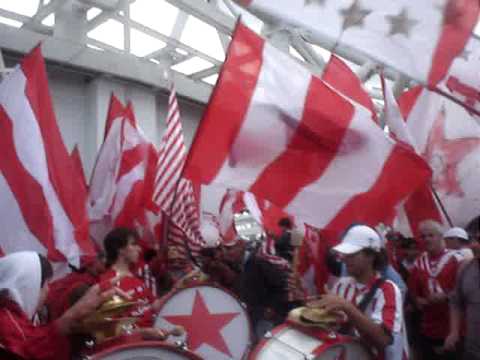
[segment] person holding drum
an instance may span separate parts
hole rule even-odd
[[[364,225],[353,225],[345,233],[340,244],[333,248],[341,257],[346,266],[349,276],[343,277],[335,284],[329,294],[322,296],[318,301],[308,306],[314,306],[325,310],[329,313],[342,314],[349,320],[343,331],[360,337],[372,350],[376,359],[397,360],[408,359],[408,346],[406,337],[402,305],[402,299],[400,291],[394,283],[381,277],[379,272],[385,265],[386,257],[380,236],[374,229]]]

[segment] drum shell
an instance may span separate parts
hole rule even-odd
[[[335,360],[340,358],[344,360],[369,360],[373,359],[369,351],[363,345],[353,338],[340,335],[334,332],[323,331],[315,331],[317,335],[312,335],[313,332],[303,331],[286,323],[275,328],[269,333],[265,337],[255,348],[249,356],[249,360],[301,360],[305,359],[318,360]]]
[[[89,359],[94,360],[158,360],[201,360],[202,358],[177,346],[156,341],[139,341],[139,342],[117,345],[111,347],[98,353],[89,356]]]

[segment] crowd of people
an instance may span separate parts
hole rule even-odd
[[[52,281],[53,269],[45,257],[33,252],[13,253],[0,259],[0,354],[2,359],[69,359],[86,350],[84,338],[78,336],[77,325],[115,295],[136,303],[121,315],[137,319],[134,327],[119,335],[124,343],[130,338],[164,340],[173,333],[154,326],[155,315],[160,309],[163,297],[180,288],[201,283],[215,284],[229,290],[245,303],[254,329],[254,342],[260,340],[265,333],[286,320],[290,311],[302,305],[336,315],[340,324],[337,331],[360,339],[371,351],[375,359],[465,359],[471,360],[480,359],[480,344],[476,339],[480,324],[480,225],[477,217],[466,230],[457,227],[446,229],[440,223],[430,220],[420,223],[418,238],[409,238],[393,231],[383,236],[369,226],[356,224],[346,229],[338,244],[330,250],[325,259],[331,280],[328,286],[313,298],[306,296],[301,280],[295,270],[300,243],[296,238],[293,224],[287,219],[280,220],[281,234],[256,242],[236,241],[202,249],[195,258],[182,255],[180,249],[146,250],[140,246],[138,234],[132,229],[116,228],[105,237],[102,254],[95,256],[82,256],[79,267],[62,278]],[[174,329],[179,334],[183,329]]]

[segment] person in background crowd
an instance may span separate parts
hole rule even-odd
[[[286,258],[290,263],[293,259],[293,255],[292,236],[293,226],[292,221],[288,218],[283,218],[279,220],[278,225],[281,230],[281,234],[275,242],[275,250],[278,255]]]
[[[0,259],[0,356],[1,360],[15,359],[38,360],[70,360],[70,348],[69,341],[67,336],[71,334],[76,323],[96,310],[98,306],[118,292],[114,287],[102,292],[103,286],[97,285],[92,286],[78,302],[57,319],[45,325],[36,326],[31,322],[37,310],[41,308],[48,294],[48,285],[53,273],[52,267],[46,258],[34,252],[16,252],[8,255]]]
[[[169,277],[170,277],[174,287],[176,287],[180,282],[183,279],[197,269],[192,262],[187,258],[187,255],[183,254],[178,248],[174,247],[169,247],[167,254],[167,272]]]
[[[414,268],[417,259],[420,253],[417,241],[413,238],[404,238],[401,243],[400,246],[402,254],[402,259],[399,263],[399,272],[404,280],[404,281],[408,283],[408,280]]]
[[[414,268],[409,279],[409,287],[410,293],[417,307],[421,313],[421,322],[420,327],[422,360],[433,360],[456,359],[458,354],[454,351],[449,351],[444,348],[444,343],[447,336],[449,327],[447,314],[449,310],[448,297],[454,287],[459,263],[456,253],[446,248],[443,236],[443,226],[434,220],[428,220],[421,223],[419,227],[420,236],[424,242],[426,250],[417,260]]]
[[[99,255],[87,255],[81,256],[79,269],[73,268],[71,273],[62,278],[52,282],[49,286],[49,290],[46,302],[46,305],[48,309],[48,315],[50,320],[54,320],[60,317],[69,307],[69,299],[72,293],[77,288],[81,286],[91,286],[98,282],[100,276],[105,270],[105,261],[104,254],[100,253]]]
[[[406,296],[404,303],[404,308],[405,322],[407,330],[407,334],[410,346],[412,359],[417,359],[419,350],[419,341],[420,335],[419,326],[421,319],[421,314],[417,308],[414,300],[408,290]],[[418,242],[413,238],[403,238],[400,245],[402,255],[402,259],[399,265],[399,273],[407,284],[415,266],[415,263],[420,253],[418,246]]]
[[[240,297],[246,303],[248,311],[250,315],[257,340],[261,338],[264,334],[275,326],[283,322],[288,312],[288,277],[289,273],[287,267],[281,265],[281,261],[277,262],[278,256],[268,256],[262,252],[261,244],[252,251],[247,254],[244,265],[244,269],[241,274],[240,285]]]
[[[469,234],[471,241],[480,243],[480,216],[479,216],[470,221],[470,222],[466,228],[466,229]]]
[[[463,357],[464,360],[480,360],[480,343],[478,339],[480,332],[480,244],[476,243],[472,245],[474,254],[474,258],[460,270],[455,289],[450,298],[450,331],[448,336],[445,341],[445,348],[450,349],[455,349],[458,345],[463,346],[464,350]],[[465,337],[463,345],[461,340],[463,319],[465,319]]]
[[[383,243],[378,233],[373,229],[364,225],[352,225],[344,235],[340,244],[332,249],[339,253],[346,266],[349,276],[341,277],[329,294],[322,296],[320,300],[309,305],[325,309],[326,311],[334,313],[341,312],[345,313],[356,335],[360,337],[372,350],[376,354],[375,359],[397,360],[408,359],[408,347],[406,341],[403,315],[402,298],[399,288],[391,281],[381,277],[379,270],[383,268],[386,257],[382,255]]]
[[[446,244],[447,249],[455,250],[458,254],[461,261],[468,261],[474,258],[473,252],[470,248],[470,240],[467,232],[463,229],[459,227],[454,227],[446,231],[443,236]]]
[[[222,249],[218,243],[215,247],[207,247],[203,248],[200,252],[202,259],[202,271],[208,275],[210,281],[222,286],[228,289],[232,289],[234,285],[237,275],[233,269],[232,270],[226,261],[225,262],[224,255]]]
[[[122,277],[117,286],[132,298],[132,300],[138,303],[127,315],[139,318],[136,325],[142,328],[149,328],[153,325],[154,315],[159,309],[160,305],[160,301],[156,301],[152,293],[145,285],[145,283],[132,273],[132,270],[139,259],[141,249],[137,242],[138,237],[137,233],[133,230],[125,228],[116,228],[108,233],[104,240],[104,247],[108,269],[100,278],[101,281],[107,281],[118,276]]]

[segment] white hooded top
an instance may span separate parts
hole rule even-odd
[[[36,252],[25,251],[10,254],[4,257],[0,258],[0,290],[7,289],[12,300],[16,302],[27,315],[30,320],[36,311],[40,296],[41,274],[41,268],[39,256]]]

